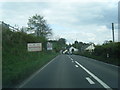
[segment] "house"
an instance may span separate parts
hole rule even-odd
[[[93,52],[95,48],[94,44],[93,44],[89,45],[89,46],[85,48],[85,51]]]
[[[76,52],[78,52],[78,49],[77,49],[72,46],[72,47],[69,48],[69,53]]]

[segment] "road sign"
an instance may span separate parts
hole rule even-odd
[[[47,45],[47,50],[52,50],[53,48],[52,47],[52,43],[48,42]]]
[[[42,51],[42,43],[28,43],[27,46],[27,48],[29,52]]]

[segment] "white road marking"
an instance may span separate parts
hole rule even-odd
[[[67,57],[72,58],[70,56]]]
[[[68,57],[71,59],[72,63],[74,62],[73,59],[73,57],[72,59],[69,55]]]
[[[49,64],[54,60],[60,56],[57,56],[49,62],[39,70],[36,72],[29,78],[22,82],[22,84],[17,87],[20,88],[21,88],[25,85],[31,80],[40,72]]]
[[[72,60],[73,60],[69,55],[68,57]]]
[[[95,82],[94,82],[88,77],[86,77],[86,78],[90,84],[95,84]]]
[[[78,65],[75,65],[75,67],[78,67]]]
[[[74,62],[77,64],[89,74],[96,80],[105,88],[108,90],[112,90],[112,88],[110,87],[101,80],[96,76],[84,67],[79,63],[76,61]]]

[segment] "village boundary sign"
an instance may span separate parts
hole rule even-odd
[[[29,52],[42,51],[42,43],[28,43],[27,46],[27,48]]]

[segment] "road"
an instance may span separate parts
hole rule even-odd
[[[42,68],[35,73],[30,77],[23,82],[19,87],[20,88],[101,88],[110,90],[114,90],[114,88],[118,88],[118,69],[119,67],[108,64],[92,59],[81,56],[73,55],[59,55],[56,57],[47,64]]]

